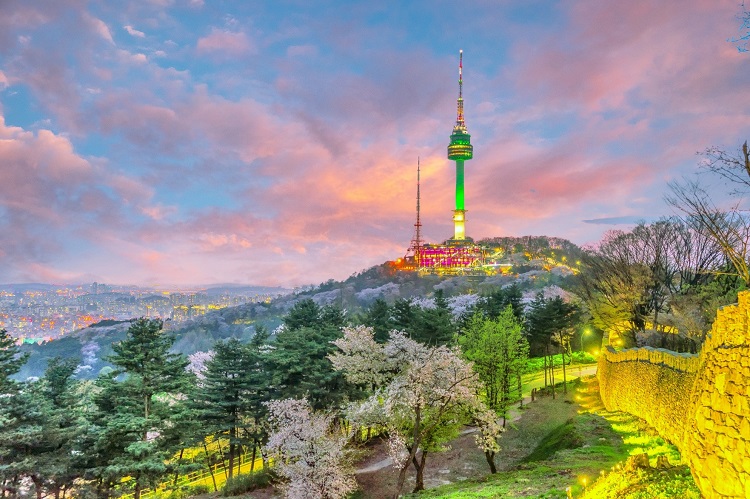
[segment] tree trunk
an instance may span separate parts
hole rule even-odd
[[[256,458],[257,446],[255,441],[253,441],[252,459],[250,467],[251,474],[254,470]]]
[[[555,387],[554,368],[554,356],[550,356],[550,382],[552,389],[552,398],[555,399],[556,397]]]
[[[414,465],[416,469],[416,480],[415,487],[412,493],[416,493],[424,489],[423,471],[424,471],[425,464],[427,452],[423,450],[419,462],[415,455],[412,460]]]
[[[548,385],[548,369],[547,362],[548,352],[548,348],[546,344],[545,346],[545,355],[543,356],[544,366],[544,386],[547,387]]]
[[[522,380],[522,376],[520,372],[520,370],[517,374],[518,391],[519,395],[519,408],[523,409],[523,403]]]
[[[485,457],[490,468],[491,474],[493,474],[497,473],[495,462],[494,463],[495,452],[487,451],[485,451]]]
[[[141,493],[141,488],[140,483],[139,483],[136,478],[136,484],[135,486],[133,498],[136,499],[140,499]]]
[[[215,491],[219,491],[218,490],[212,466],[211,465],[209,455],[205,441],[204,441],[203,445],[205,454],[206,456],[206,460],[212,480]]]
[[[404,485],[409,462],[413,460],[419,447],[420,441],[419,435],[421,430],[421,411],[418,406],[415,410],[415,423],[412,435],[412,445],[406,447],[409,451],[409,456],[405,462],[405,466],[400,471],[397,485],[397,489],[393,499],[398,499],[400,495]]]
[[[43,495],[42,494],[42,489],[43,481],[37,476],[32,476],[31,478],[34,485],[36,495],[37,499],[42,499]]]
[[[228,478],[226,463],[225,465],[226,460],[221,444],[220,440],[217,440],[217,445],[220,457],[221,457],[222,465],[224,470],[225,478]]]
[[[230,439],[228,457],[228,480],[233,478],[234,468],[234,457],[236,444],[233,441],[233,429],[230,432]]]
[[[175,476],[173,482],[173,489],[176,488],[179,475],[179,462],[182,460],[184,452],[184,448],[181,448],[178,460],[178,466],[176,471],[175,472]]]
[[[565,352],[565,348],[563,345],[561,354],[562,356],[562,361],[563,383],[563,388],[564,394],[567,394],[567,390],[566,371]]]

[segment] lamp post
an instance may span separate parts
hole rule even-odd
[[[581,348],[581,352],[583,352],[584,351],[583,346],[583,337],[591,331],[587,328],[585,329],[584,329],[581,335],[580,340]]]

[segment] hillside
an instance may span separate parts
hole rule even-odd
[[[497,262],[511,265],[509,273],[495,275],[442,277],[434,275],[421,276],[410,272],[396,272],[386,263],[359,272],[342,281],[329,280],[316,286],[312,285],[275,299],[269,303],[250,303],[214,311],[188,321],[177,324],[165,323],[165,327],[176,336],[174,351],[187,355],[211,349],[214,341],[234,337],[245,340],[251,337],[257,325],[261,325],[272,331],[281,324],[281,318],[300,300],[310,298],[320,305],[330,305],[338,307],[354,318],[380,297],[390,304],[400,298],[413,300],[422,306],[430,306],[430,298],[440,289],[451,305],[454,315],[458,315],[479,296],[505,286],[517,284],[528,300],[536,292],[545,288],[554,294],[570,288],[575,263],[582,250],[567,240],[542,236],[526,236],[517,238],[509,237],[487,239],[482,241],[500,255]],[[93,379],[107,364],[102,359],[111,353],[111,344],[124,339],[127,323],[103,326],[93,326],[74,332],[60,339],[41,344],[24,345],[22,349],[30,354],[29,360],[18,374],[19,379],[42,376],[49,359],[56,357],[81,359],[78,378]]]

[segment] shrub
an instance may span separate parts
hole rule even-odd
[[[268,487],[276,477],[274,473],[268,469],[246,474],[241,474],[233,477],[227,481],[222,491],[222,496],[229,497],[239,495],[258,489]]]
[[[201,484],[186,488],[186,491],[189,497],[197,495],[207,494],[211,492],[212,488],[205,484]]]

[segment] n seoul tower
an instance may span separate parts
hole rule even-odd
[[[456,162],[456,206],[453,217],[454,225],[454,242],[464,241],[466,239],[465,224],[464,183],[464,161],[469,160],[473,158],[473,147],[470,142],[470,134],[468,133],[464,118],[464,104],[462,94],[462,50],[460,50],[459,63],[459,94],[457,102],[457,119],[450,138],[450,143],[447,149],[448,155],[448,159]]]

